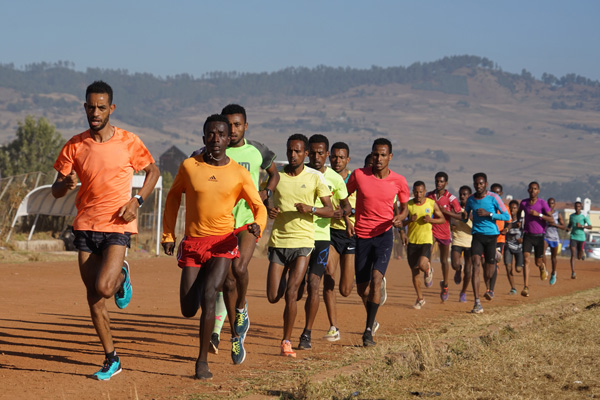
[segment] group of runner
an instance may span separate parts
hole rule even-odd
[[[186,197],[185,233],[177,250],[177,262],[181,270],[180,297],[181,314],[190,319],[201,309],[198,354],[194,375],[199,379],[211,379],[207,353],[218,353],[223,323],[228,315],[231,331],[231,357],[234,364],[241,364],[247,358],[244,343],[250,324],[246,295],[249,281],[248,264],[270,217],[273,222],[268,248],[267,300],[273,304],[284,298],[283,331],[279,352],[282,356],[297,357],[291,342],[298,302],[306,292],[305,323],[296,349],[312,349],[312,329],[319,306],[319,290],[323,280],[323,297],[330,325],[324,339],[335,342],[341,338],[336,312],[335,277],[340,266],[339,293],[349,296],[355,284],[367,314],[362,340],[364,347],[377,345],[373,338],[379,327],[375,316],[387,297],[385,275],[394,245],[394,231],[398,229],[405,245],[417,298],[414,308],[420,309],[425,303],[418,277],[423,271],[426,288],[432,285],[431,249],[434,239],[439,247],[442,275],[440,299],[447,301],[450,265],[457,285],[463,282],[459,300],[465,302],[467,286],[471,280],[475,299],[474,314],[483,311],[479,297],[479,271],[482,265],[487,299],[493,299],[496,276],[499,235],[506,235],[505,264],[512,280],[512,257],[516,260],[515,271],[524,264],[524,296],[528,295],[528,277],[531,249],[543,280],[547,275],[544,258],[544,232],[549,246],[555,248],[557,229],[566,228],[553,208],[538,196],[540,185],[533,181],[529,186],[530,198],[516,205],[511,202],[509,213],[498,192],[487,191],[487,177],[483,172],[473,175],[474,195],[468,186],[460,187],[458,200],[447,190],[448,176],[444,171],[435,175],[435,190],[427,193],[424,181],[414,182],[411,201],[406,179],[388,168],[393,157],[391,141],[384,138],[376,139],[362,169],[349,170],[350,148],[341,141],[330,146],[327,136],[292,134],[286,142],[287,164],[279,168],[274,165],[275,154],[261,143],[246,139],[247,119],[244,107],[232,103],[206,119],[203,129],[203,146],[181,164],[167,196],[164,213],[162,243],[165,255],[175,254],[175,227],[183,193]],[[70,139],[54,164],[58,174],[52,193],[59,198],[82,183],[76,201],[78,213],[73,225],[82,279],[86,287],[91,316],[106,355],[102,368],[93,377],[105,381],[121,371],[121,362],[114,349],[105,299],[113,297],[119,309],[128,306],[132,291],[129,266],[124,259],[132,233],[136,233],[137,210],[153,189],[160,174],[150,153],[136,135],[110,125],[109,119],[115,107],[110,86],[100,80],[87,87],[85,107],[90,129]],[[590,227],[589,221],[581,217],[581,203],[578,212],[570,218],[575,255],[582,229]],[[131,198],[132,171],[146,171],[144,186]],[[266,171],[269,179],[261,185],[259,178],[261,169]],[[550,284],[556,281],[555,252]],[[521,245],[524,256],[521,264],[518,250]],[[508,223],[499,228],[500,220]]]

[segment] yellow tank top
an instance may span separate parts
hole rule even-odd
[[[427,197],[422,205],[415,204],[414,199],[409,200],[408,205],[409,218],[413,215],[417,215],[417,220],[414,222],[410,222],[408,226],[408,239],[411,244],[433,244],[432,228],[432,224],[424,222],[423,217],[426,215],[433,217],[435,201]]]

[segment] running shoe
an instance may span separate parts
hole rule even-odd
[[[380,292],[380,301],[379,305],[382,306],[383,306],[387,299],[386,280],[385,276],[384,278],[383,276],[382,280]]]
[[[466,301],[467,303],[467,298],[466,293],[462,292],[461,292],[459,296],[459,302],[465,303]]]
[[[246,352],[243,345],[244,341],[243,337],[232,337],[231,340],[232,346],[231,353],[231,357],[234,364],[238,365],[244,362],[246,356]]]
[[[380,328],[380,324],[376,321],[375,320],[373,326],[372,331],[372,335],[375,335],[379,328]]]
[[[529,297],[529,291],[528,287],[523,287],[525,288],[521,291],[521,295],[524,297]]]
[[[576,273],[574,272],[572,272],[571,277],[571,279],[576,279]]]
[[[432,266],[430,264],[429,267],[428,275],[424,277],[425,288],[426,287],[428,288],[432,286],[433,282],[433,272],[434,270]]]
[[[235,323],[235,330],[237,334],[241,337],[245,338],[247,332],[248,332],[250,324],[247,307],[247,303],[241,313],[236,308]]]
[[[340,333],[339,329],[334,326],[331,326],[329,330],[325,335],[323,338],[331,342],[337,341],[340,340]]]
[[[553,273],[552,272],[550,278],[549,283],[550,285],[554,285],[556,282],[556,272]]]
[[[545,266],[544,265],[541,269],[540,267],[540,279],[543,281],[547,279],[548,277],[548,272]]]
[[[115,303],[119,309],[123,309],[127,307],[130,302],[132,295],[132,288],[130,278],[130,270],[128,262],[124,260],[124,264],[122,268],[125,278],[120,288],[114,296]]]
[[[283,340],[281,344],[281,351],[280,355],[283,356],[296,358],[296,353],[292,348],[291,342],[288,340]]]
[[[366,330],[363,334],[362,338],[364,347],[369,347],[376,346],[376,342],[374,342],[372,334],[370,330]]]
[[[488,289],[484,295],[484,296],[488,301],[492,301],[494,297],[494,292]]]
[[[303,333],[300,337],[299,342],[298,349],[305,350],[311,350],[312,348],[311,342],[311,338],[310,334],[305,334]]]
[[[100,370],[92,376],[98,380],[110,380],[111,377],[121,372],[122,371],[120,359],[118,357],[113,360],[105,359],[103,366]]]
[[[441,292],[440,295],[442,302],[443,302],[447,301],[449,296],[448,291],[448,286],[445,286],[444,281],[440,281]]]
[[[424,299],[417,299],[416,303],[413,306],[413,308],[418,310],[422,308],[426,303]]]
[[[454,281],[457,285],[461,283],[462,279],[462,272],[463,266],[461,265],[459,269],[455,271],[454,277]]]
[[[472,308],[471,313],[480,314],[478,313],[483,313],[483,308],[480,302],[475,302],[474,305],[473,310]]]
[[[516,288],[513,287],[509,292],[509,295],[515,295],[517,292]]]
[[[208,351],[214,354],[218,354],[218,348],[220,340],[219,334],[214,332],[211,335],[210,343]]]

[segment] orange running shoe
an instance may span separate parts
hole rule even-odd
[[[281,344],[281,351],[280,355],[282,356],[291,357],[296,357],[296,353],[297,352],[293,351],[291,342],[288,340],[283,340]]]

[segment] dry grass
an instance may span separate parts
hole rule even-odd
[[[340,356],[334,360],[317,360],[306,369],[306,364],[294,371],[259,371],[236,392],[229,394],[231,398],[330,399],[387,399],[429,397],[451,399],[542,399],[555,398],[566,399],[594,398],[600,396],[600,378],[597,372],[600,366],[600,339],[597,334],[597,328],[600,324],[600,288],[577,293],[567,297],[547,299],[538,303],[500,308],[482,315],[467,315],[428,329],[416,328],[404,335],[381,337],[376,348],[345,347],[340,349]]]

